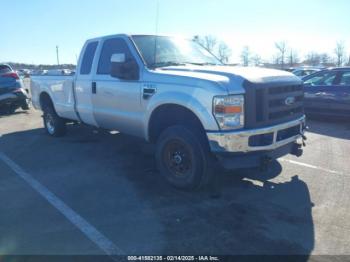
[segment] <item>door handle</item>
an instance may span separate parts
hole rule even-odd
[[[144,87],[146,88],[143,88],[143,98],[146,99],[152,96],[156,93],[156,88],[152,88],[148,87],[149,88]]]
[[[96,94],[97,90],[97,87],[96,82],[92,82],[92,87],[91,85],[92,91],[93,92],[91,93]]]

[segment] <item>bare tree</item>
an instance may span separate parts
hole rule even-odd
[[[241,54],[241,59],[243,66],[249,66],[250,52],[250,51],[248,46],[244,46],[242,51]]]
[[[205,35],[207,36],[204,36],[204,46],[209,52],[213,52],[217,43],[217,39],[213,36],[209,35]]]
[[[261,56],[257,54],[256,54],[252,56],[251,60],[254,66],[258,66],[261,65],[262,61]]]
[[[278,50],[280,54],[280,60],[281,68],[284,68],[285,59],[285,55],[287,50],[286,42],[284,41],[280,41],[282,42],[277,42],[276,41],[275,46]]]
[[[200,36],[198,35],[194,35],[192,39],[192,41],[196,42],[196,43],[200,44]]]
[[[321,53],[320,56],[320,63],[322,64],[326,64],[331,63],[331,56],[330,58],[329,54],[325,53]]]
[[[309,65],[316,66],[320,64],[321,62],[321,55],[315,52],[309,52],[306,56],[306,60],[303,62]]]
[[[272,59],[272,63],[275,65],[281,64],[280,63],[280,58],[279,54],[277,55],[273,55]]]
[[[345,58],[346,54],[345,53],[345,47],[344,42],[337,42],[336,45],[336,49],[335,47],[334,52],[336,56],[336,62],[337,66],[339,66],[343,65]]]
[[[221,62],[225,64],[228,63],[229,59],[231,55],[231,49],[223,42],[221,42],[218,48],[218,57]]]
[[[294,66],[297,62],[298,64],[300,60],[298,54],[296,50],[292,49],[290,49],[288,58],[288,62],[290,67]]]
[[[215,48],[217,44],[217,38],[211,35],[202,36],[196,35],[193,37],[193,41],[197,42],[199,44],[207,50],[212,53],[213,53]]]

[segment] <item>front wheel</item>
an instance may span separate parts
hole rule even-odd
[[[156,153],[156,159],[159,170],[169,183],[180,189],[190,190],[197,189],[204,186],[210,173],[209,167],[210,155],[205,143],[196,132],[196,131],[184,126],[173,126],[166,129],[160,136],[157,142]]]
[[[55,111],[51,106],[49,106],[44,109],[44,112],[43,119],[46,132],[50,135],[55,137],[59,137],[65,135],[66,131],[66,124],[64,120],[65,119],[60,118]]]

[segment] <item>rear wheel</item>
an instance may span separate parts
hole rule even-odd
[[[45,107],[43,111],[44,111],[43,119],[45,128],[47,133],[52,136],[57,137],[59,137],[65,135],[66,131],[66,124],[64,120],[65,119],[60,118],[57,114],[52,106],[49,106]]]
[[[8,114],[12,114],[15,113],[16,109],[17,111],[17,106],[10,106],[6,109],[6,113]]]
[[[30,103],[29,99],[28,99],[24,101],[21,107],[22,110],[29,110],[30,108]]]
[[[169,183],[178,188],[188,190],[197,189],[206,184],[208,178],[211,174],[210,169],[210,155],[207,147],[195,130],[182,126],[172,126],[163,131],[157,142],[156,159],[159,170]]]

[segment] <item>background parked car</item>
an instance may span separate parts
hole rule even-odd
[[[51,76],[67,75],[74,75],[70,69],[51,69],[46,72],[46,75]]]
[[[296,69],[293,67],[289,67],[291,68],[284,68],[283,70],[288,72],[292,72]]]
[[[24,110],[28,110],[30,106],[30,103],[28,94],[23,87],[23,83],[16,72],[8,65],[4,64],[0,64],[0,111],[5,111],[9,113],[13,113],[17,109],[21,107]]]
[[[291,72],[295,75],[301,78],[306,76],[312,74],[321,70],[320,68],[304,67],[300,67],[302,68],[296,68]]]
[[[36,69],[34,70],[32,70],[30,74],[30,76],[46,75],[48,71],[49,70]]]
[[[20,69],[16,71],[20,78],[22,79],[26,77],[29,77],[30,73],[31,75],[31,70],[27,69]]]
[[[332,116],[350,117],[350,67],[343,67],[341,68],[326,69],[303,78],[304,83],[305,99],[304,101],[305,105],[305,111],[306,113],[315,115]]]

